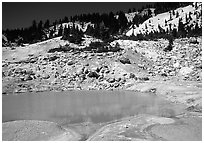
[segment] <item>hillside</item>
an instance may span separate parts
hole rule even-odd
[[[188,25],[195,28],[195,25],[198,24],[198,27],[202,27],[202,13],[201,15],[202,9],[202,3],[197,3],[196,6],[194,2],[194,5],[190,5],[185,7],[177,8],[176,10],[163,13],[157,15],[150,18],[141,24],[140,24],[138,28],[135,24],[133,27],[135,28],[131,28],[126,34],[127,36],[131,36],[133,33],[136,37],[139,34],[148,34],[152,32],[161,32],[162,30],[166,31],[170,31],[170,27],[172,29],[176,29],[178,32],[179,23],[179,19],[181,19],[181,21],[185,26],[186,29]]]
[[[50,27],[46,34],[47,34],[47,36],[48,38],[50,33],[53,29],[54,31],[53,35],[58,35],[59,33],[59,29],[61,28],[65,29],[63,28],[68,27],[72,28],[74,24],[75,28],[77,28],[79,30],[83,30],[81,31],[86,32],[88,26],[90,26],[94,27],[94,24],[90,23],[92,22],[85,23],[87,22],[70,22],[66,23],[58,24],[54,26],[52,26]],[[55,30],[54,28],[55,26]]]

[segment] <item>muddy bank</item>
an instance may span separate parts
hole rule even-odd
[[[2,124],[2,140],[5,141],[31,141],[50,140],[79,140],[81,136],[72,130],[66,130],[61,127],[55,123],[46,121],[28,120],[19,120],[21,121],[17,121],[7,122]]]
[[[108,123],[98,124],[91,124],[85,123],[81,124],[69,125],[60,127],[60,126],[52,122],[28,120],[26,121],[15,121],[11,122],[3,123],[3,139],[4,141],[8,140],[13,141],[17,140],[26,141],[36,140],[67,141],[81,140],[96,141],[183,141],[181,140],[190,141],[202,141],[202,121],[201,114],[194,116],[188,113],[172,118],[162,117],[151,115],[145,114],[141,114],[136,116],[123,118],[123,119],[112,121]]]
[[[90,141],[94,141],[92,140],[99,141],[146,141],[179,141],[183,140],[188,141],[201,141],[202,139],[202,118],[200,117],[190,117],[170,118],[162,117],[147,115],[139,115],[139,116],[128,118],[121,121],[103,127],[88,139]]]
[[[158,96],[163,98],[173,103],[180,103],[187,106],[186,110],[194,112],[198,112],[202,113],[202,83],[200,82],[184,81],[180,81],[176,79],[173,79],[169,80],[159,80],[151,81],[144,83],[140,83],[131,86],[127,89],[132,91],[147,92],[153,92]]]

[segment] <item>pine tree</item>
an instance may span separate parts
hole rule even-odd
[[[178,35],[180,35],[182,37],[186,37],[186,31],[184,25],[182,21],[182,18],[179,19],[178,28]]]
[[[190,11],[189,13],[189,20],[191,21],[192,20],[191,13]]]
[[[170,11],[170,20],[172,20],[172,13]]]
[[[165,26],[167,26],[167,22],[165,18]]]
[[[67,40],[70,33],[70,31],[68,27],[66,26],[68,25],[66,25],[63,31],[62,38],[63,40]]]
[[[138,28],[139,26],[139,16],[137,15],[135,15],[133,19],[133,24],[135,24]]]
[[[62,36],[63,32],[63,25],[61,24],[59,29],[58,32],[58,36]]]
[[[202,28],[199,28],[198,23],[197,24],[196,22],[195,27],[193,30],[193,34],[196,36],[201,36],[202,34]]]
[[[147,24],[145,24],[145,29],[148,29]]]
[[[109,39],[110,37],[109,31],[107,27],[105,25],[103,21],[102,21],[99,26],[100,30],[100,37],[103,41]]]
[[[122,34],[123,32],[127,27],[128,23],[128,21],[124,13],[125,12],[120,11],[119,14],[118,20],[120,29],[121,29]]]
[[[49,28],[50,27],[50,23],[49,20],[46,20],[45,25],[44,23],[44,28]]]
[[[172,50],[173,48],[173,36],[169,36],[168,39],[169,41],[169,45],[165,48],[164,49],[165,52],[168,52]]]
[[[175,11],[173,10],[172,9],[172,14],[175,15]]]
[[[88,26],[85,33],[90,36],[93,36],[94,30],[94,28],[92,26],[88,25]]]
[[[169,32],[173,31],[172,30],[172,26],[171,28],[172,24],[170,22],[169,24]]]
[[[177,36],[177,29],[175,27],[172,31],[172,35],[175,39]]]
[[[195,4],[195,9],[198,9],[198,6],[196,1]]]
[[[34,19],[32,23],[32,28],[33,30],[37,30],[37,23]]]
[[[83,31],[80,30],[77,25],[75,26],[74,22],[73,25],[71,29],[70,29],[69,24],[67,29],[67,26],[65,26],[64,31],[62,35],[62,39],[65,40],[67,40],[72,43],[79,44],[81,43],[83,35]]]
[[[168,35],[169,33],[169,29],[167,27],[166,32]]]
[[[186,19],[186,24],[188,22],[188,18],[187,13],[185,17]]]
[[[101,38],[100,35],[100,28],[99,24],[96,24],[94,30],[93,36],[97,38]]]
[[[148,9],[148,17],[149,19],[152,15],[152,13],[151,9]]]
[[[176,18],[180,17],[179,16],[178,10],[176,13]]]
[[[39,31],[42,30],[43,26],[43,22],[41,20],[38,25],[38,29]]]
[[[43,34],[43,23],[44,22],[40,21],[37,28],[36,40],[42,40]]]
[[[37,32],[38,34],[37,29],[37,22],[34,20],[33,19],[32,25],[30,30],[31,34],[30,32],[31,38],[30,40],[35,42],[37,38]]]
[[[68,23],[69,21],[67,16],[65,16],[63,20],[64,23]]]
[[[51,30],[49,34],[49,37],[50,39],[54,37],[54,30]]]

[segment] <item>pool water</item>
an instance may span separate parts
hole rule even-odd
[[[108,122],[126,117],[135,115],[140,114],[150,114],[154,115],[163,116],[173,117],[178,114],[182,112],[183,108],[182,106],[170,103],[152,93],[144,93],[128,91],[67,91],[65,92],[50,92],[28,93],[8,95],[2,97],[2,122],[6,122],[16,120],[43,120],[55,122],[61,124],[74,124],[86,122],[97,123],[103,123]]]

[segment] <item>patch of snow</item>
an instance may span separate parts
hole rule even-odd
[[[200,28],[202,24],[202,14],[201,16],[202,8],[202,3],[198,3],[198,7],[197,8],[194,6],[190,5],[185,7],[175,9],[175,15],[173,15],[169,12],[162,13],[152,17],[147,20],[141,24],[140,24],[138,28],[136,25],[132,26],[133,28],[130,29],[126,34],[126,36],[131,36],[133,33],[136,37],[136,35],[141,34],[148,34],[152,32],[156,31],[160,32],[159,27],[157,26],[159,26],[166,31],[168,28],[168,31],[171,24],[171,29],[175,28],[178,29],[178,27],[179,19],[182,18],[182,21],[184,24],[191,25],[191,24],[195,26],[196,22]],[[186,14],[188,18],[189,17],[189,13],[191,13],[191,19],[188,23],[186,20]],[[177,18],[176,15],[177,11],[179,14],[179,16]],[[170,15],[172,15],[172,17],[170,20]],[[165,25],[165,21],[166,19],[167,23]]]
[[[76,29],[78,26],[78,29],[83,31],[84,33],[89,25],[90,26],[94,27],[94,24],[90,23],[92,22],[85,23],[87,22],[79,22],[75,21],[77,22],[72,23],[74,22],[62,23],[63,30],[64,28],[70,26],[68,27],[72,28],[74,24]],[[57,35],[61,26],[61,24],[57,24],[56,27],[56,31],[55,29],[54,35]],[[52,26],[49,28],[49,32],[54,29],[54,26]],[[48,33],[47,35],[49,35]]]

